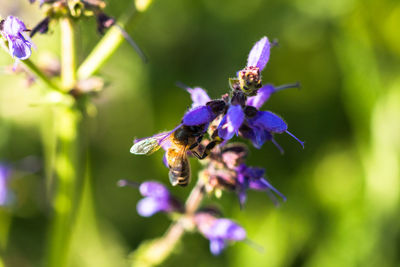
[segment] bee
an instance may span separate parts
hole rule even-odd
[[[201,142],[205,133],[205,125],[193,126],[180,125],[170,132],[163,133],[140,140],[133,145],[130,151],[131,153],[139,155],[149,155],[160,149],[162,147],[166,150],[165,159],[169,169],[169,180],[173,186],[179,185],[182,186],[186,186],[189,184],[191,175],[190,166],[187,153],[190,152],[199,159],[204,159],[212,148],[221,141],[219,140],[214,140],[207,144],[201,156],[195,149]]]

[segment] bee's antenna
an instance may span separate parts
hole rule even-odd
[[[247,238],[243,240],[243,242],[253,248],[260,253],[263,254],[265,253],[265,248],[259,244],[255,242],[250,239]]]
[[[122,179],[117,182],[117,186],[122,187],[128,186],[132,187],[137,188],[140,186],[140,183],[124,179]]]

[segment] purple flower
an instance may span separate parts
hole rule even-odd
[[[142,183],[139,188],[140,192],[144,198],[140,200],[137,204],[137,210],[138,214],[144,217],[149,217],[158,212],[163,212],[167,213],[174,212],[183,212],[183,204],[171,195],[166,187],[160,183],[152,181]]]
[[[257,95],[251,98],[242,100],[247,104],[239,103],[235,105],[233,103],[229,106],[227,114],[223,117],[218,127],[218,134],[222,139],[227,140],[231,139],[235,134],[251,140],[253,144],[256,148],[260,148],[266,141],[272,141],[280,148],[273,138],[273,134],[280,134],[285,132],[294,137],[304,148],[304,143],[294,136],[294,135],[287,131],[287,125],[283,119],[277,115],[269,111],[260,111],[258,110],[262,105],[270,96],[273,93],[277,91],[271,86],[264,86]]]
[[[241,164],[240,166],[236,168],[237,174],[237,192],[239,199],[239,201],[242,208],[247,199],[246,190],[250,189],[267,192],[277,205],[277,200],[275,196],[270,192],[273,192],[281,197],[285,202],[287,198],[274,187],[264,178],[265,170],[261,168],[251,167],[246,166],[245,164]]]
[[[25,25],[22,21],[17,18],[13,16],[8,16],[5,20],[1,21],[0,26],[0,31],[4,38],[8,41],[9,51],[10,55],[15,58],[21,60],[25,60],[31,56],[31,48],[33,44],[28,36],[24,36],[27,29]]]
[[[191,109],[193,109],[197,107],[206,105],[211,100],[206,91],[203,89],[199,87],[192,88],[188,87],[184,88],[188,91],[191,96],[192,101],[193,101]]]
[[[211,253],[215,255],[219,255],[223,251],[227,245],[228,241],[241,241],[246,239],[246,231],[240,226],[231,220],[224,218],[217,218],[213,215],[209,213],[205,212],[198,212],[195,216],[195,222],[196,226],[200,233],[210,241],[210,249]]]
[[[223,118],[218,127],[218,133],[221,138],[225,140],[227,140],[231,139],[234,135],[234,134],[238,135],[239,133],[239,129],[243,122],[245,118],[245,115],[240,105],[231,105],[228,109],[227,113]]]
[[[2,165],[0,165],[0,206],[2,206],[6,204],[8,197],[7,181],[9,176],[9,169]]]
[[[207,124],[214,120],[216,118],[217,114],[214,113],[212,109],[209,105],[205,105],[203,106],[198,106],[195,108],[188,111],[184,116],[182,122],[185,125],[190,126],[194,126],[198,125]]]
[[[267,37],[264,37],[256,43],[251,50],[248,56],[247,63],[246,67],[242,70],[238,72],[238,76],[237,80],[239,85],[240,90],[249,96],[255,95],[258,89],[262,86],[261,79],[261,72],[265,67],[269,59],[271,45]]]
[[[173,212],[183,212],[183,204],[169,193],[168,189],[162,184],[154,181],[150,181],[139,184],[125,180],[121,180],[118,184],[120,186],[125,186],[129,185],[135,187],[139,186],[139,190],[141,194],[144,198],[140,200],[137,204],[137,210],[138,214],[144,217],[149,217],[159,212],[164,212],[168,213]]]

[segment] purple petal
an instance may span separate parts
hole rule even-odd
[[[213,239],[211,240],[210,241],[210,250],[213,255],[217,255],[221,254],[221,252],[225,249],[226,245],[225,241],[222,239]]]
[[[210,122],[215,119],[216,115],[212,112],[212,110],[210,106],[200,106],[198,107],[190,110],[184,115],[183,120],[183,124],[189,126],[193,126],[205,124]]]
[[[142,199],[137,203],[137,210],[138,214],[144,217],[149,217],[160,211],[168,211],[169,209],[168,203],[165,199],[159,198],[150,197],[146,197]]]
[[[26,26],[25,25],[22,21],[17,18],[13,16],[8,16],[5,20],[3,26],[3,31],[8,35],[14,36],[18,36],[19,34],[20,33],[26,30]]]
[[[140,184],[139,190],[142,196],[151,197],[164,198],[168,198],[170,194],[168,190],[163,184],[154,181],[150,181],[148,182],[144,182]]]
[[[267,111],[259,111],[255,117],[248,120],[254,125],[260,127],[272,133],[282,133],[286,131],[287,130],[287,126],[283,119],[281,118],[277,115],[271,112]]]
[[[242,209],[243,209],[245,204],[247,200],[247,196],[246,189],[248,188],[242,187],[241,187],[238,192],[237,194],[238,196],[240,207]]]
[[[207,105],[205,104],[211,100],[205,90],[199,87],[194,87],[196,88],[187,88],[186,90],[190,93],[192,101],[193,101],[192,108],[192,109],[200,106]]]
[[[286,197],[274,187],[266,180],[263,178],[255,180],[250,180],[249,187],[249,188],[260,191],[264,191],[271,190],[281,197],[284,201],[286,201]]]
[[[248,175],[249,179],[259,179],[263,177],[265,173],[265,169],[263,168],[251,167],[247,167],[246,173],[247,171],[247,177]]]
[[[271,85],[265,85],[258,90],[256,96],[249,97],[246,104],[250,106],[252,106],[258,109],[266,102],[275,91],[275,88]]]
[[[262,128],[257,126],[253,125],[251,121],[248,121],[248,127],[242,127],[240,130],[240,134],[245,138],[250,140],[257,149],[260,149],[265,142],[268,141],[272,140],[272,136],[269,132]]]
[[[6,167],[0,166],[0,206],[4,205],[6,203],[8,194],[7,182],[8,178],[8,171]]]
[[[264,37],[254,45],[249,54],[247,63],[247,67],[254,66],[258,67],[261,71],[263,70],[267,63],[269,59],[270,53],[270,43],[267,37]]]
[[[231,240],[236,240],[234,241],[242,240],[246,238],[246,232],[242,227],[230,220],[229,219],[221,218],[222,219],[217,219],[216,221],[210,230],[209,236],[209,240],[218,238],[222,239]]]
[[[9,49],[10,53],[12,56],[21,60],[24,60],[30,57],[32,52],[31,51],[31,45],[28,40],[27,42],[21,35],[22,38],[13,37],[9,38],[8,39],[9,45]]]
[[[231,105],[228,110],[227,114],[224,117],[220,123],[218,127],[218,132],[219,136],[223,139],[228,140],[232,138],[234,134],[238,135],[239,129],[243,123],[245,116],[245,115],[240,105]]]

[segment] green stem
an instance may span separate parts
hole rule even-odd
[[[58,140],[58,151],[56,155],[55,170],[57,176],[55,197],[53,201],[54,205],[54,215],[48,250],[49,254],[48,267],[61,267],[66,266],[68,256],[71,232],[73,226],[76,207],[76,185],[78,182],[77,176],[79,170],[78,165],[79,161],[78,156],[78,131],[80,119],[80,114],[78,110],[68,107],[59,107],[56,112],[56,124]]]
[[[185,226],[189,225],[192,220],[194,214],[200,205],[204,197],[204,185],[201,179],[198,179],[198,182],[191,192],[186,202],[185,207],[186,213],[178,220],[172,223],[168,229],[162,237],[152,241],[146,242],[134,252],[133,257],[132,267],[149,267],[156,266],[164,262],[172,253],[183,236],[186,230]]]
[[[62,91],[59,87],[52,82],[30,59],[25,59],[27,60],[23,60],[22,62],[32,73],[36,75],[37,78],[47,87],[53,90],[60,91],[58,92]]]
[[[75,68],[76,64],[75,59],[75,39],[73,23],[70,17],[60,18],[61,34],[61,52],[62,50],[61,59],[61,67],[62,65],[61,74],[61,81],[63,89],[67,91],[71,90],[75,86],[76,80],[76,73]]]
[[[80,66],[77,71],[79,79],[86,79],[90,77],[97,72],[112,55],[118,48],[123,42],[124,38],[118,26],[112,26],[108,31]],[[134,14],[133,10],[129,10],[125,16],[116,24],[121,26],[119,27],[123,27],[130,22]]]
[[[75,221],[78,195],[77,190],[79,171],[79,140],[80,142],[79,127],[82,114],[76,105],[63,105],[55,108],[56,115],[54,116],[56,125],[57,145],[57,149],[55,163],[55,171],[57,179],[55,186],[55,194],[53,202],[54,206],[54,215],[49,240],[47,267],[62,267],[67,266],[72,230]],[[60,18],[61,32],[61,82],[63,91],[68,92],[75,86],[76,80],[75,57],[75,40],[73,23],[70,17]]]
[[[34,73],[45,86],[53,90],[60,91],[61,91],[59,87],[52,82],[33,62],[29,59],[24,60],[20,61],[23,64],[33,73]],[[8,54],[8,48],[4,42],[0,40],[0,45]]]

